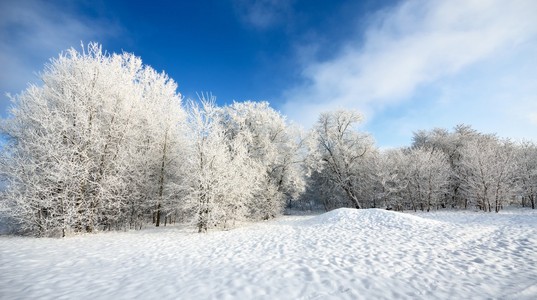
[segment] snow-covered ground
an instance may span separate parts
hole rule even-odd
[[[0,237],[0,299],[282,299],[488,299],[537,299],[537,212],[529,210],[517,210],[498,213],[452,212],[418,213],[410,214],[379,210],[341,209],[317,216],[288,216],[231,230],[198,234],[187,228],[171,227],[130,232],[114,232],[55,239]]]

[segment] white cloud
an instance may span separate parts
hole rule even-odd
[[[537,125],[537,112],[530,112],[527,117],[528,117],[529,120],[532,124]]]
[[[292,0],[256,0],[252,1],[246,0],[235,0],[235,8],[243,22],[257,29],[261,29],[262,30],[271,28],[284,22],[292,13]]]
[[[443,79],[454,83],[456,78],[467,73],[472,66],[501,59],[508,62],[518,59],[509,55],[537,44],[537,21],[535,17],[537,2],[532,0],[502,1],[461,0],[439,1],[417,0],[403,2],[395,7],[379,12],[371,18],[371,22],[361,38],[351,39],[342,47],[338,55],[326,61],[310,61],[302,73],[305,83],[286,91],[284,95],[286,102],[281,109],[292,119],[307,126],[312,124],[320,111],[342,107],[360,109],[366,114],[366,119],[373,120],[379,117],[387,107],[410,105],[420,89],[429,86],[440,86]],[[446,99],[439,87],[434,107],[461,99]],[[462,82],[458,82],[455,87],[473,88]],[[495,69],[491,72],[503,73],[501,69]],[[516,69],[517,74],[529,74]],[[485,87],[475,86],[478,90]],[[471,94],[479,97],[477,92]]]
[[[32,0],[9,0],[0,2],[0,64],[2,68],[0,75],[0,112],[4,112],[9,100],[4,93],[17,93],[24,89],[29,82],[38,82],[35,74],[43,69],[43,64],[47,62],[49,58],[57,56],[59,52],[74,46],[78,47],[81,42],[99,41],[114,34],[118,31],[118,26],[96,19],[86,19],[73,13],[69,8],[71,3],[67,2],[58,4],[51,2]]]

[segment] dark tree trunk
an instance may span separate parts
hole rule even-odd
[[[156,217],[156,227],[159,227],[160,225],[160,203],[157,204]]]
[[[164,183],[164,177],[165,165],[167,146],[167,133],[166,131],[165,136],[163,148],[163,154],[162,158],[160,174],[159,183],[159,191],[157,208],[156,215],[157,213],[156,220],[156,227],[160,227],[160,209],[161,205],[160,201],[162,200]]]

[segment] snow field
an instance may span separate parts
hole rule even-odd
[[[43,239],[12,237],[0,237],[0,299],[7,299],[255,299],[480,299],[534,299],[537,295],[537,214],[533,211],[508,211],[497,214],[462,212],[417,213],[411,214],[372,209],[368,210],[340,209],[316,216],[285,216],[269,222],[256,223],[229,231],[217,231],[197,235],[191,228],[171,227],[130,232],[117,232],[78,236],[61,239]]]

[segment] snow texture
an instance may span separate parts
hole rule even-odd
[[[373,209],[367,210],[339,209],[317,216],[285,216],[272,221],[250,224],[238,229],[197,234],[189,227],[171,227],[128,232],[116,232],[75,236],[62,239],[9,237],[0,237],[0,299],[332,299],[537,299],[537,212],[527,210],[510,210],[496,214],[468,212],[402,213]]]

